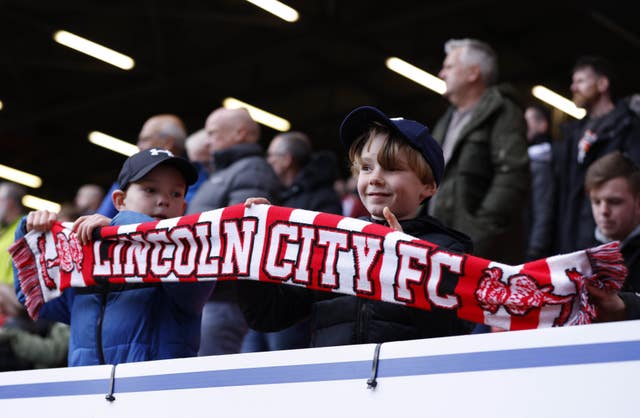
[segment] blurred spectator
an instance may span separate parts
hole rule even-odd
[[[591,298],[598,310],[598,320],[605,321],[627,319],[640,319],[640,268],[640,169],[631,159],[616,151],[602,157],[591,164],[586,173],[585,190],[589,197],[596,225],[595,234],[597,241],[604,243],[616,240],[621,242],[621,250],[628,270],[628,274],[620,293],[608,292],[588,286]]]
[[[12,262],[7,249],[13,242],[16,229],[22,216],[26,211],[22,204],[22,199],[25,194],[25,188],[10,182],[2,182],[0,186],[0,340],[0,371],[19,370],[28,369],[36,367],[56,367],[65,365],[68,345],[68,329],[65,325],[55,323],[45,320],[31,321],[16,296],[14,286]]]
[[[70,202],[65,202],[61,204],[61,208],[56,219],[60,222],[73,222],[81,216],[81,215],[76,205]]]
[[[526,127],[522,111],[513,101],[506,87],[494,86],[498,77],[497,56],[489,45],[475,39],[448,40],[445,46],[446,57],[439,75],[446,83],[446,91],[444,95],[452,105],[434,128],[433,135],[442,145],[446,163],[444,178],[430,206],[430,213],[446,225],[469,235],[473,241],[476,255],[505,263],[514,264],[521,262],[524,256],[524,238],[523,211],[529,184],[527,148],[525,136]]]
[[[211,154],[208,147],[208,135],[205,129],[203,128],[188,136],[185,142],[186,151],[188,159],[192,162],[201,164],[208,168],[211,162]]]
[[[22,199],[25,194],[25,189],[17,184],[3,181],[0,185],[0,326],[7,317],[12,317],[18,315],[22,309],[21,305],[18,301],[14,291],[12,261],[7,249],[14,242],[14,234],[22,216],[25,212],[25,208],[22,204]]]
[[[631,110],[638,116],[640,117],[640,93],[638,93],[631,95],[628,99],[628,105]]]
[[[26,311],[22,310],[21,316],[12,318],[0,330],[0,371],[23,370],[37,368],[49,368],[66,366],[69,342],[70,329],[68,325],[41,319],[32,322],[27,316]]]
[[[280,204],[283,206],[336,214],[341,214],[342,207],[340,198],[332,187],[337,175],[337,163],[335,155],[329,152],[320,152],[312,154],[311,140],[302,132],[287,132],[274,137],[270,144],[267,154],[267,160],[284,186]],[[310,324],[307,318],[290,327],[276,332],[260,332],[250,329],[245,337],[242,348],[242,352],[268,351],[309,347],[310,341]],[[264,284],[270,286],[278,286],[271,284]]]
[[[528,229],[526,259],[529,261],[545,257],[551,254],[551,237],[553,225],[553,174],[551,140],[549,136],[550,124],[550,115],[548,109],[538,105],[528,106],[525,112],[525,119],[527,123],[527,139],[529,143],[528,153],[530,163],[531,185],[529,204],[526,212],[525,223]]]
[[[627,153],[634,162],[640,162],[640,121],[622,100],[615,106],[613,99],[614,82],[613,71],[609,62],[600,57],[582,57],[576,64],[573,70],[571,89],[575,105],[586,109],[587,113],[586,117],[569,124],[564,129],[564,140],[554,148],[554,164],[556,212],[554,218],[556,222],[554,243],[556,253],[565,253],[590,247],[597,243],[592,233],[596,225],[592,216],[590,202],[584,191],[585,174],[590,164],[599,158],[615,150]]]
[[[203,183],[206,182],[209,177],[211,169],[211,155],[208,150],[207,137],[206,129],[201,129],[187,137],[185,144],[187,157],[197,169],[198,173],[198,178],[195,184],[189,188],[189,201]]]
[[[77,192],[74,201],[77,209],[81,216],[94,214],[100,206],[102,201],[105,196],[105,192],[103,188],[94,184],[85,184],[80,187]]]
[[[341,198],[342,210],[343,216],[358,218],[369,215],[366,209],[357,193],[356,184],[356,179],[353,175],[345,179],[338,179],[334,184],[334,188]]]
[[[312,153],[310,141],[306,135],[300,132],[288,132],[274,137],[268,149],[267,160],[286,189],[281,193],[281,200],[280,204],[284,206],[337,214],[341,213],[342,209],[340,198],[332,187],[337,175],[337,160],[333,153],[326,151]]]
[[[150,117],[144,124],[139,134],[137,145],[140,150],[146,150],[154,147],[166,149],[170,151],[176,156],[181,157],[185,157],[185,141],[187,136],[184,124],[180,118],[175,115],[169,114],[161,114]],[[97,213],[105,216],[112,219],[118,212],[113,204],[112,195],[115,190],[119,189],[119,185],[114,182],[106,195],[97,211]],[[185,199],[189,202],[194,193],[194,185],[189,186]]]
[[[188,205],[187,213],[197,213],[242,203],[249,197],[264,197],[275,203],[281,187],[277,177],[263,156],[263,150],[258,143],[260,132],[259,125],[252,119],[246,109],[231,109],[219,108],[212,112],[206,120],[207,146],[212,159],[213,171],[208,180],[202,184]],[[209,302],[204,307],[202,319],[202,334],[199,355],[213,355],[239,352],[248,327],[237,302],[235,282],[219,282],[216,287]]]

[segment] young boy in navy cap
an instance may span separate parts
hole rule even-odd
[[[340,129],[340,139],[348,150],[353,172],[357,177],[357,189],[363,203],[371,215],[370,221],[385,224],[421,239],[431,242],[450,251],[472,252],[471,241],[466,235],[448,228],[422,210],[424,202],[435,194],[444,171],[444,160],[441,148],[431,136],[426,126],[414,121],[401,118],[390,118],[374,107],[364,106],[354,110],[344,120]],[[402,340],[448,336],[468,333],[472,325],[456,317],[456,312],[441,310],[424,311],[395,304],[349,296],[315,292],[288,286],[268,286],[258,287],[251,283],[242,285],[240,303],[250,326],[260,331],[275,331],[311,314],[312,346],[327,346],[366,343],[379,343]],[[261,203],[261,199],[248,200],[246,204]],[[453,292],[452,288],[442,291]]]
[[[195,356],[199,347],[201,310],[216,282],[191,283],[102,285],[80,289],[68,288],[61,296],[46,303],[40,311],[40,317],[71,324],[68,364],[72,366],[120,363]],[[88,242],[94,229],[99,226],[132,224],[182,216],[186,206],[184,197],[188,186],[197,180],[197,172],[187,160],[175,157],[167,150],[154,148],[135,154],[126,160],[118,177],[119,190],[114,191],[112,199],[119,212],[112,220],[97,214],[80,218],[72,226],[81,242]],[[22,229],[42,231],[50,230],[57,214],[47,211],[30,212],[19,229],[18,238],[26,232]],[[23,297],[17,286],[19,297],[22,301]]]

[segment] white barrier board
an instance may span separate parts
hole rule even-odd
[[[184,417],[188,416],[334,418],[346,416],[391,417],[407,416],[446,417],[639,417],[636,381],[640,375],[640,320],[619,323],[465,336],[383,344],[380,350],[376,389],[368,389],[367,380],[371,377],[375,345],[363,345],[173,360],[105,366],[0,373],[0,410],[3,416],[76,417]],[[104,398],[112,389],[114,398],[111,402]]]

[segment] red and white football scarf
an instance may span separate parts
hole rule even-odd
[[[429,310],[435,307],[455,310],[460,318],[512,330],[589,323],[596,313],[589,303],[584,284],[588,281],[602,287],[619,290],[627,273],[617,243],[513,266],[445,250],[430,243],[380,225],[360,220],[322,213],[267,205],[255,205],[250,208],[238,205],[232,207],[148,223],[105,227],[100,230],[101,239],[83,247],[79,245],[73,232],[58,223],[47,233],[29,233],[10,248],[18,272],[28,311],[35,318],[42,304],[58,296],[68,287],[84,287],[103,283],[160,283],[211,280],[254,280],[306,287],[310,289],[351,295]]]

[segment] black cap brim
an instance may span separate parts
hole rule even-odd
[[[393,122],[385,114],[375,107],[369,106],[363,106],[355,109],[346,116],[340,127],[340,140],[348,151],[352,143],[360,136],[370,129],[372,122],[377,122],[387,127],[396,133],[404,137],[403,133],[399,131]]]
[[[188,161],[182,158],[174,157],[163,159],[148,165],[136,173],[136,175],[129,178],[127,184],[120,184],[121,188],[125,188],[131,183],[139,181],[155,168],[160,165],[165,164],[173,166],[179,171],[180,171],[184,178],[188,187],[197,181],[198,175],[197,171],[193,165]]]

